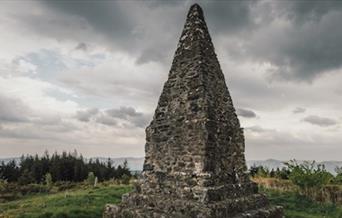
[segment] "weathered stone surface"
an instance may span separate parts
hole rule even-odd
[[[115,207],[108,204],[104,217],[128,217],[197,217],[282,217],[282,210],[278,207],[270,207],[267,198],[262,194],[258,193],[257,186],[249,180],[244,154],[244,139],[243,130],[240,125],[218,61],[211,40],[203,15],[202,9],[196,3],[190,9],[174,58],[168,79],[165,84],[152,121],[146,129],[145,161],[142,175],[133,192],[123,196],[121,205]]]

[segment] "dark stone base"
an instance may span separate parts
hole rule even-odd
[[[133,192],[123,196],[122,203],[119,205],[106,205],[105,211],[103,217],[106,218],[172,218],[243,218],[247,217],[260,218],[280,218],[284,217],[282,207],[271,207],[266,197],[262,194],[257,193],[245,196],[212,202],[190,201],[185,199],[167,198],[165,196],[151,195],[147,196]]]
[[[140,208],[136,207],[130,208],[121,208],[120,206],[107,204],[105,212],[103,215],[104,218],[283,218],[283,211],[282,207],[277,206],[271,207],[269,206],[265,207],[238,213],[230,213],[227,209],[219,210],[215,211],[215,209],[204,208],[200,209],[205,212],[197,211],[194,209],[187,211],[175,211],[171,214],[167,214],[160,211],[154,211],[153,208]]]

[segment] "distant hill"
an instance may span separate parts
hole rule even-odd
[[[143,166],[144,158],[142,157],[124,157],[120,158],[110,158],[114,165],[121,165],[123,164],[126,159],[128,163],[128,167],[133,171],[141,171]],[[257,166],[263,166],[269,169],[272,169],[281,168],[285,166],[283,161],[272,159],[269,159],[265,160],[248,160],[247,162],[247,166],[250,167],[254,165]],[[335,169],[337,167],[342,167],[342,161],[323,161],[321,162],[317,162],[317,164],[324,164],[327,171],[335,175],[336,174]],[[16,157],[17,158],[0,158],[0,162],[4,161],[5,163],[13,159],[19,162],[20,158]],[[100,157],[93,157],[95,158],[90,158],[94,160],[97,158],[101,161],[105,162],[109,159],[108,158]],[[298,162],[304,162],[300,160],[299,160]]]
[[[20,157],[12,157],[8,158],[0,158],[0,163],[3,162],[6,164],[11,161],[14,160],[16,160],[14,161],[18,164],[20,161]]]
[[[285,167],[284,162],[284,161],[277,160],[273,159],[269,159],[265,160],[248,160],[247,163],[248,168],[255,165],[256,166],[262,166],[269,169],[273,169]]]
[[[247,161],[247,166],[250,167],[254,165],[259,166],[263,166],[269,169],[273,169],[285,167],[284,162],[287,162],[273,159],[268,159],[266,160],[253,160]],[[316,166],[318,164],[322,164],[324,165],[326,170],[334,175],[337,173],[335,171],[336,167],[342,167],[342,161],[322,161],[320,162],[316,162]],[[298,163],[302,163],[304,161],[302,160],[297,160]]]
[[[250,167],[254,165],[257,166],[263,166],[269,169],[273,169],[285,167],[284,162],[286,161],[282,161],[273,159],[268,159],[266,160],[248,160],[247,162],[247,166]],[[114,163],[118,165],[123,163],[125,159],[126,160],[127,160],[129,168],[134,171],[141,171],[143,165],[144,159],[143,157],[139,158],[134,158],[128,157],[126,158],[111,158],[111,159]],[[327,171],[333,174],[336,174],[335,169],[337,167],[342,167],[342,161],[323,161],[321,162],[317,162],[317,164],[324,164]],[[101,158],[101,160],[108,160],[105,158]],[[302,160],[298,160],[299,163],[303,162]]]

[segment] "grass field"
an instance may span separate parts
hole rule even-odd
[[[28,196],[22,199],[5,203],[0,203],[0,217],[3,218],[12,217],[25,218],[38,217],[42,218],[46,217],[57,218],[91,218],[102,217],[103,208],[106,203],[118,203],[121,199],[121,195],[131,190],[131,186],[118,185],[100,186],[99,187],[65,191],[54,194],[45,194],[30,196]]]
[[[342,207],[334,206],[336,205],[326,203],[322,204],[320,203],[314,202],[306,197],[301,196],[296,193],[292,192],[282,192],[273,190],[269,190],[263,189],[262,192],[266,193],[270,201],[274,205],[280,205],[284,207],[285,217],[296,218],[342,218]]]
[[[83,187],[79,189],[70,190],[66,192],[61,192],[54,194],[46,194],[27,196],[19,200],[4,203],[0,203],[0,217],[3,218],[7,217],[30,218],[46,217],[57,218],[94,218],[102,216],[103,208],[106,203],[117,203],[121,200],[121,195],[131,190],[131,186],[119,185],[109,185],[107,186],[101,185],[96,188],[87,188]],[[297,194],[289,192],[281,192],[263,189],[265,190],[260,190],[267,194],[272,204],[281,205],[285,208],[285,213],[286,217],[295,218],[342,218],[342,207],[337,207],[330,204],[321,204],[313,202],[304,197],[298,196]]]

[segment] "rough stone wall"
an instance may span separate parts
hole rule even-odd
[[[223,74],[216,56],[212,42],[200,8],[195,7],[189,14],[173,61],[168,80],[165,84],[152,122],[146,132],[147,137],[145,170],[151,169],[172,172],[186,171],[199,173],[203,170],[221,178],[222,182],[233,181],[238,181],[245,177],[246,166],[243,158],[244,146],[244,140],[231,98],[228,91]]]
[[[195,4],[190,9],[174,58],[169,75],[162,92],[152,121],[146,129],[145,161],[141,180],[137,184],[134,192],[123,197],[123,201],[120,206],[107,209],[109,217],[233,217],[239,215],[245,217],[242,212],[247,211],[261,215],[253,217],[281,217],[281,210],[274,208],[259,210],[257,209],[269,207],[268,202],[264,195],[257,193],[257,188],[255,184],[249,181],[244,155],[244,141],[243,130],[240,126],[235,110],[208,31],[201,8]]]

